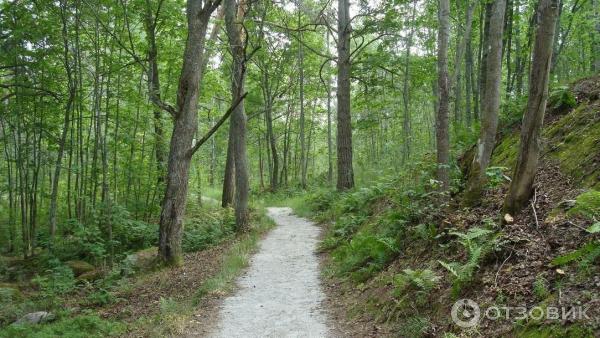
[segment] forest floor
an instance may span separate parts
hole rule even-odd
[[[273,208],[267,208],[268,216],[274,220],[277,225],[261,242],[259,251],[251,258],[249,268],[237,281],[238,290],[216,304],[208,307],[218,308],[218,312],[204,309],[196,316],[202,318],[194,328],[187,329],[189,336],[232,337],[297,337],[304,336],[315,337],[336,336],[333,323],[328,319],[328,311],[323,302],[325,298],[320,282],[319,259],[315,253],[320,237],[321,229],[311,222],[293,215],[290,208]]]

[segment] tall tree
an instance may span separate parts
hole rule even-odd
[[[540,134],[543,123],[548,94],[549,77],[553,52],[553,44],[555,31],[554,27],[558,16],[558,0],[540,0],[538,9],[539,21],[536,29],[532,63],[529,79],[529,94],[527,106],[522,125],[520,145],[517,160],[509,190],[505,200],[504,207],[505,212],[513,214],[517,212],[526,205],[533,193],[533,185],[537,169],[540,150]]]
[[[437,85],[438,99],[436,121],[437,167],[437,177],[441,184],[442,191],[447,191],[449,187],[449,121],[449,90],[448,67],[448,50],[450,31],[450,9],[449,0],[439,0],[438,5],[438,22],[439,20],[438,35],[437,66],[438,72],[438,81]]]
[[[488,42],[484,48],[488,49],[485,65],[485,85],[483,91],[481,109],[482,113],[481,122],[481,128],[476,151],[472,162],[470,168],[465,195],[465,203],[472,204],[477,201],[480,196],[486,178],[485,174],[488,167],[493,149],[495,145],[495,141],[498,123],[498,116],[500,104],[500,95],[502,71],[502,42],[506,1],[504,0],[495,0],[492,5],[489,26]]]
[[[181,246],[183,222],[187,197],[190,164],[193,153],[192,143],[197,131],[197,109],[202,56],[209,19],[220,3],[220,0],[188,0],[186,11],[188,33],[183,58],[183,63],[177,93],[177,108],[167,108],[173,118],[173,130],[170,143],[166,188],[161,211],[159,229],[159,256],[162,261],[170,265],[178,265],[182,263],[182,250]]]
[[[337,90],[337,189],[341,191],[352,189],[354,185],[352,135],[350,98],[351,85],[350,81],[351,73],[351,56],[350,49],[351,21],[349,12],[350,6],[350,0],[338,0],[338,39],[337,43],[338,59]]]
[[[231,128],[234,136],[233,143],[235,174],[235,206],[236,225],[238,229],[245,229],[248,224],[248,202],[249,184],[246,143],[246,118],[243,101],[233,110],[230,129]],[[244,90],[244,85],[246,74],[246,37],[243,32],[243,21],[246,11],[245,4],[243,0],[238,4],[233,0],[225,0],[224,5],[224,11],[226,26],[232,57],[232,71],[231,80],[232,102],[243,100]]]
[[[69,8],[66,1],[60,1],[60,15],[62,23],[63,55],[63,62],[67,78],[68,95],[64,111],[64,120],[61,133],[55,167],[54,174],[52,178],[51,197],[49,211],[50,234],[49,245],[51,247],[54,239],[57,223],[57,203],[59,183],[62,165],[62,161],[65,149],[69,126],[71,112],[74,104],[76,92],[76,85],[75,76],[73,71],[72,58],[69,52],[70,48],[68,30],[68,21],[69,19],[67,15]]]

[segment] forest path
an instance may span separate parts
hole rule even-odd
[[[325,296],[320,285],[318,259],[315,252],[319,239],[320,229],[311,222],[295,216],[290,208],[268,208],[268,216],[278,224],[261,243],[259,251],[255,254],[246,273],[237,280],[238,291],[223,301],[218,320],[208,337],[325,337],[330,335],[327,323],[327,317],[322,304]]]

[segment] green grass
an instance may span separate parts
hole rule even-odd
[[[125,332],[125,325],[122,323],[106,320],[94,315],[85,314],[87,315],[80,315],[70,318],[61,318],[51,323],[39,325],[13,324],[1,330],[0,331],[0,337],[12,338],[23,337],[39,338],[52,337],[82,338],[93,337],[102,337],[117,336]]]
[[[250,256],[254,253],[263,234],[274,226],[273,222],[262,213],[253,220],[253,226],[249,232],[240,236],[228,251],[223,258],[223,263],[220,269],[216,274],[205,281],[190,300],[185,302],[177,302],[169,298],[160,300],[160,312],[154,316],[141,318],[133,324],[134,331],[139,332],[145,336],[160,337],[184,333],[185,328],[196,307],[206,295],[214,293],[225,293],[231,291],[234,286],[234,282],[244,268],[248,266]]]

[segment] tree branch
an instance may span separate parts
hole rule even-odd
[[[220,127],[229,117],[232,113],[237,107],[243,101],[247,94],[247,91],[235,101],[231,106],[213,127],[188,151],[188,156],[193,156],[198,150]]]

